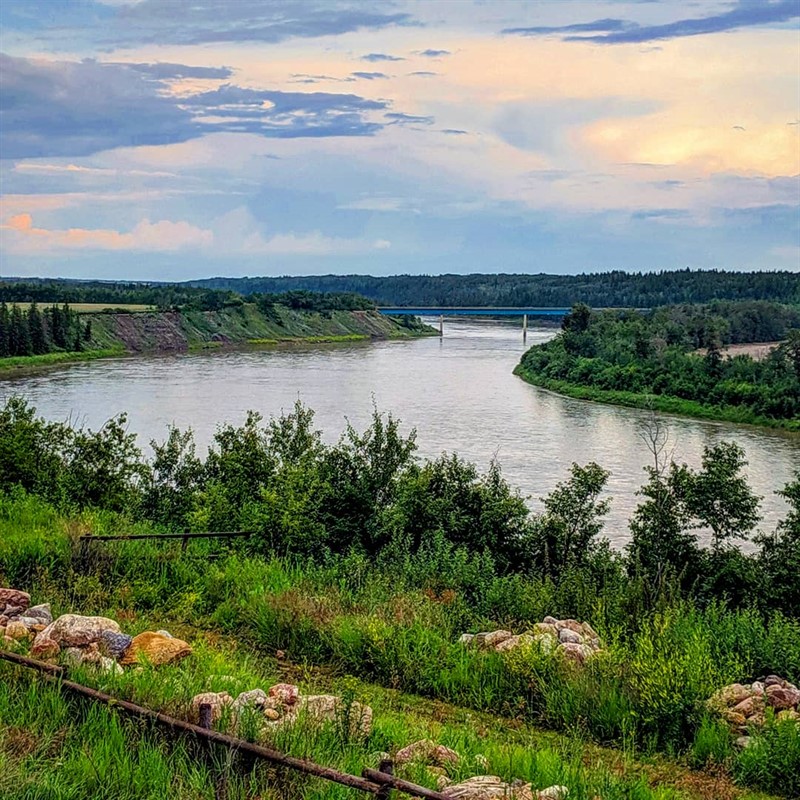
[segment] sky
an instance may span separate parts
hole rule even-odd
[[[0,5],[0,276],[54,276],[109,279],[182,280],[212,276],[358,273],[576,272],[692,268],[800,270],[800,0],[113,0],[1,0]]]

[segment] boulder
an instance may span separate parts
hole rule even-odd
[[[0,608],[7,606],[18,607],[24,610],[28,608],[30,604],[30,595],[22,591],[10,588],[0,588]]]
[[[522,634],[510,637],[499,644],[494,648],[498,652],[504,652],[515,649],[519,647],[531,645],[536,642],[535,637],[528,634]]]
[[[22,614],[25,610],[23,606],[19,605],[6,605],[3,610],[3,619],[8,620],[14,618]]]
[[[751,687],[737,683],[726,686],[714,693],[708,702],[709,706],[721,711],[728,707],[732,707],[738,704],[752,695]]]
[[[48,637],[42,638],[41,632],[35,639],[30,652],[32,658],[43,660],[51,660],[57,658],[61,651],[59,644]]]
[[[545,789],[538,791],[535,796],[539,800],[565,800],[569,793],[568,788],[562,785],[554,785]]]
[[[732,712],[740,714],[746,718],[750,717],[759,712],[763,712],[764,706],[764,701],[762,697],[756,694],[754,694],[746,698],[732,708]]]
[[[529,784],[510,784],[495,776],[484,775],[470,778],[457,784],[452,784],[443,788],[442,792],[445,796],[460,800],[534,800],[535,796]]]
[[[26,617],[38,619],[46,625],[53,623],[53,617],[50,604],[41,604],[39,605],[28,608],[25,614]]]
[[[800,690],[790,684],[783,686],[776,684],[771,684],[766,689],[766,700],[768,704],[777,710],[792,709],[797,707],[800,702]],[[10,635],[7,628],[7,635]],[[9,627],[13,624],[12,622]]]
[[[448,764],[456,764],[460,759],[459,753],[445,746],[437,744],[429,739],[423,739],[410,744],[398,751],[395,757],[395,763],[399,765],[410,763],[420,763],[432,766],[443,767]]]
[[[191,654],[192,649],[188,643],[182,640],[174,638],[168,638],[158,633],[152,632],[144,632],[133,638],[130,646],[119,662],[124,665],[136,664],[142,658],[154,666],[159,666],[175,662]]]
[[[563,644],[567,643],[582,644],[583,642],[583,636],[572,629],[568,628],[562,628],[559,632],[559,641]]]
[[[468,645],[475,639],[475,634],[465,633],[459,637],[458,642],[459,644]]]
[[[334,695],[302,696],[294,708],[298,711],[292,714],[290,718],[296,718],[300,714],[310,721],[319,723],[332,722],[345,719],[345,713],[349,722],[349,732],[351,736],[360,736],[367,737],[371,733],[373,714],[371,707],[353,701],[346,710],[342,699]]]
[[[489,648],[494,648],[504,641],[512,637],[513,633],[511,631],[503,630],[496,630],[494,631],[479,633],[475,638],[477,644],[482,647]]]
[[[211,706],[211,719],[212,725],[219,721],[223,714],[225,708],[233,703],[233,698],[226,692],[217,693],[209,692],[199,694],[192,698],[191,705],[190,719],[195,724],[199,724],[200,720],[200,705],[207,704]]]
[[[595,652],[588,646],[584,644],[569,642],[561,643],[560,650],[568,660],[582,666]]]
[[[122,657],[132,644],[134,638],[126,634],[108,630],[102,632],[101,636],[98,643],[100,651],[104,655],[117,661]]]
[[[42,631],[48,626],[42,619],[25,615],[26,616],[18,616],[13,619],[13,622],[21,624],[30,632],[34,634]]]
[[[86,646],[98,641],[104,631],[121,632],[118,623],[113,620],[102,617],[88,617],[71,614],[67,614],[60,617],[38,634],[37,639],[49,639],[55,642],[61,647]]]
[[[31,631],[23,624],[16,619],[12,619],[8,623],[5,630],[5,637],[18,641],[24,640],[30,638],[32,635]]]
[[[272,685],[269,690],[269,697],[273,698],[282,705],[288,706],[292,706],[297,703],[299,696],[299,688],[295,685],[283,683]]]

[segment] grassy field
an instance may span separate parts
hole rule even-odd
[[[54,611],[107,615],[120,621],[129,633],[165,627],[193,644],[194,656],[174,666],[110,677],[79,673],[79,680],[178,716],[185,716],[189,699],[198,691],[240,691],[284,680],[298,683],[304,692],[332,692],[371,705],[375,712],[374,731],[366,741],[354,740],[333,726],[275,735],[273,746],[356,774],[387,753],[425,736],[453,748],[463,756],[451,778],[488,773],[531,781],[537,789],[559,783],[570,787],[570,799],[765,798],[753,786],[790,798],[800,793],[800,732],[792,725],[767,729],[755,747],[738,753],[728,733],[704,713],[703,700],[724,683],[774,670],[796,681],[800,675],[800,623],[776,616],[768,623],[747,612],[669,607],[626,630],[615,627],[608,597],[587,596],[576,616],[590,618],[606,643],[606,655],[585,671],[577,671],[553,657],[527,652],[507,658],[466,649],[454,642],[461,631],[519,626],[550,611],[561,614],[559,597],[545,588],[515,583],[516,612],[475,608],[467,598],[409,587],[398,574],[383,573],[355,559],[325,567],[253,555],[198,541],[182,552],[179,545],[121,542],[80,550],[74,541],[77,533],[152,532],[150,526],[103,512],[64,516],[34,497],[0,498],[0,583],[30,590],[36,602],[52,601]],[[211,797],[218,770],[230,773],[230,797],[295,798],[350,798],[354,792],[264,770],[246,779],[224,758],[207,763],[185,745],[111,713],[69,701],[13,667],[0,666],[0,797],[161,797],[167,784],[177,798]],[[421,767],[407,777],[434,788],[437,775]]]
[[[82,314],[92,314],[101,313],[107,311],[123,311],[132,313],[154,311],[155,307],[151,305],[122,303],[72,303],[68,306],[73,310]],[[23,309],[28,309],[32,303],[24,302],[10,304],[18,306]],[[54,304],[50,303],[39,303],[40,308],[47,307]]]

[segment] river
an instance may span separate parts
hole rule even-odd
[[[268,416],[291,408],[298,397],[316,411],[316,422],[328,441],[337,438],[348,418],[358,429],[367,425],[373,406],[398,416],[408,429],[417,428],[419,453],[423,458],[453,451],[484,468],[496,457],[511,485],[519,488],[534,509],[540,507],[539,498],[566,477],[570,463],[595,461],[612,472],[607,489],[613,499],[604,534],[618,547],[628,540],[627,520],[637,503],[636,491],[644,479],[643,468],[652,458],[640,435],[650,413],[565,398],[525,384],[511,373],[526,347],[553,337],[553,328],[530,328],[525,346],[518,325],[470,320],[447,320],[443,337],[342,345],[143,356],[74,364],[34,375],[0,380],[0,398],[16,393],[24,395],[44,417],[97,427],[110,417],[124,410],[143,447],[153,438],[164,439],[169,423],[194,429],[199,445],[208,445],[218,422],[240,423],[249,408]],[[749,484],[762,496],[763,528],[771,530],[786,508],[774,491],[786,484],[800,461],[800,436],[764,429],[661,415],[675,459],[698,467],[704,446],[727,440],[738,442],[747,452]]]

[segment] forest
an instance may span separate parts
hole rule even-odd
[[[16,304],[8,305],[4,302],[0,302],[0,358],[22,356],[41,355],[56,351],[80,352],[89,345],[91,338],[91,320],[82,321],[80,315],[65,304],[60,306],[55,304],[40,310],[36,302],[32,302],[26,309]]]
[[[402,275],[383,277],[352,275],[216,278],[190,282],[192,286],[240,292],[244,294],[298,290],[359,293],[380,305],[415,306],[475,306],[518,307],[524,306],[569,307],[578,301],[594,307],[650,308],[669,304],[706,303],[715,300],[764,300],[800,304],[800,273],[786,271],[764,272],[742,272],[719,270],[685,270],[628,273],[620,271],[575,275],[524,274]]]
[[[646,314],[633,311],[594,311],[579,303],[563,321],[561,333],[552,341],[531,348],[522,358],[516,373],[530,382],[567,394],[615,403],[651,407],[683,414],[800,429],[800,311],[796,307],[764,302],[718,303],[703,305],[667,306]],[[732,343],[781,341],[759,360],[748,354],[726,355],[723,348]]]
[[[6,279],[0,282],[0,298],[8,302],[71,303],[130,303],[151,305],[161,310],[190,307],[200,310],[217,310],[245,295],[291,293],[295,302],[307,302],[310,294],[359,295],[379,305],[418,306],[523,306],[568,307],[579,301],[594,307],[650,308],[669,304],[706,303],[716,300],[763,300],[800,305],[800,272],[743,272],[689,269],[673,271],[631,273],[620,271],[578,275],[519,274],[423,275],[402,275],[383,277],[352,275],[214,278],[183,283],[134,283],[45,279]]]

